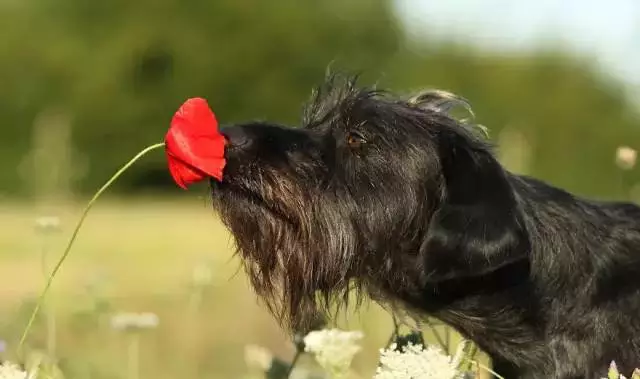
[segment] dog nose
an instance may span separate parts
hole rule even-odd
[[[240,148],[246,146],[249,142],[249,138],[245,131],[244,131],[242,127],[234,126],[228,127],[222,127],[219,132],[225,137],[229,146],[235,148]]]

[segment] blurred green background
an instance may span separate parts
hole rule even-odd
[[[362,82],[406,93],[428,87],[449,90],[469,99],[480,123],[488,127],[504,165],[516,172],[533,175],[582,195],[606,199],[637,199],[640,195],[640,175],[633,169],[635,155],[617,156],[619,147],[635,148],[640,140],[639,94],[640,61],[636,52],[640,38],[640,7],[632,0],[612,0],[619,5],[602,7],[567,0],[564,6],[543,8],[551,2],[491,0],[475,1],[349,0],[300,1],[214,0],[115,0],[98,2],[82,0],[0,0],[0,256],[0,338],[6,341],[9,358],[45,277],[68,238],[85,200],[120,166],[143,147],[162,140],[172,115],[187,97],[205,96],[223,124],[257,118],[298,125],[301,106],[329,67],[363,73]],[[294,349],[251,293],[235,258],[229,237],[208,204],[206,187],[198,187],[187,194],[177,189],[167,173],[163,154],[155,152],[131,169],[95,209],[55,284],[53,294],[28,343],[31,352],[43,352],[71,378],[239,378],[248,372],[243,357],[245,344],[260,344],[289,360]],[[368,337],[355,366],[364,378],[374,369],[377,352],[391,329],[389,316],[373,305],[340,324],[345,328],[362,328]],[[140,337],[140,361],[132,363],[131,338],[110,327],[109,317],[120,311],[149,311],[159,315],[159,326]],[[554,29],[524,21],[553,14]],[[622,53],[605,57],[607,50],[582,50],[578,47],[615,47]],[[579,20],[586,29],[573,30],[573,40],[560,32],[572,29],[571,21]],[[520,38],[527,25],[529,34],[545,37],[536,43]],[[490,43],[498,37],[511,42],[511,46]],[[626,41],[611,32],[623,29]]]

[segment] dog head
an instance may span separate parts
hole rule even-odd
[[[316,91],[304,111],[302,126],[288,127],[266,122],[251,122],[222,129],[229,142],[226,153],[227,161],[223,182],[212,182],[214,204],[233,236],[254,289],[284,324],[297,329],[306,327],[312,319],[325,314],[336,297],[345,300],[352,289],[391,294],[418,293],[427,283],[482,274],[498,268],[521,255],[524,232],[513,191],[505,173],[482,138],[470,126],[456,120],[449,113],[454,106],[469,107],[464,100],[443,92],[427,92],[405,100],[382,91],[357,87],[355,79],[331,76]]]

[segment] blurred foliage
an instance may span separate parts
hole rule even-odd
[[[613,163],[616,146],[638,140],[640,132],[619,86],[593,69],[587,62],[555,50],[514,56],[475,50],[465,46],[436,44],[426,39],[418,40],[405,31],[393,13],[390,2],[382,0],[323,1],[189,0],[88,2],[80,0],[11,0],[0,3],[0,116],[2,128],[0,195],[29,195],[33,190],[24,176],[24,159],[32,145],[34,124],[39,116],[53,110],[69,118],[78,174],[72,175],[74,192],[93,191],[125,161],[143,147],[162,139],[172,114],[187,97],[201,96],[207,98],[223,124],[254,118],[267,118],[295,125],[299,119],[300,106],[329,67],[364,72],[364,81],[400,91],[416,90],[423,87],[438,87],[456,92],[473,102],[479,122],[488,127],[495,138],[504,127],[517,130],[531,149],[531,160],[522,170],[578,192],[603,197],[620,195],[620,174]],[[163,154],[155,154],[143,162],[116,187],[122,191],[175,189],[166,171]]]

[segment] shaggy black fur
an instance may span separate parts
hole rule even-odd
[[[496,370],[507,378],[601,378],[612,359],[627,373],[640,364],[640,207],[627,203],[600,202],[583,199],[532,178],[513,174],[501,167],[488,145],[473,126],[450,116],[450,108],[467,103],[449,94],[436,91],[405,99],[381,91],[358,88],[353,79],[332,76],[318,89],[305,111],[302,128],[290,128],[266,122],[247,123],[223,130],[229,140],[224,181],[212,183],[214,204],[232,233],[255,290],[287,327],[304,328],[315,318],[326,313],[332,300],[345,300],[349,292],[363,293],[382,303],[402,306],[415,314],[430,314],[455,327],[493,357]]]

